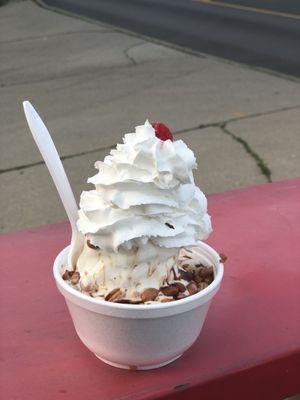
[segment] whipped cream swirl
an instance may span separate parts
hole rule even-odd
[[[182,140],[173,141],[169,140],[163,141],[155,136],[155,130],[147,120],[144,125],[136,127],[135,132],[126,134],[123,139],[123,144],[118,144],[102,162],[97,161],[94,166],[100,171],[87,181],[95,185],[95,190],[83,191],[81,195],[78,227],[81,232],[86,235],[92,244],[107,252],[124,252],[140,248],[148,244],[163,249],[178,249],[184,246],[196,246],[197,240],[207,238],[211,231],[210,217],[207,213],[207,201],[205,196],[195,184],[192,171],[197,167],[195,156]]]

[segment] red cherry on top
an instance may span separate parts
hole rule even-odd
[[[163,141],[169,140],[174,141],[173,136],[168,127],[162,123],[160,122],[153,122],[152,125],[153,129],[154,127],[156,137]]]

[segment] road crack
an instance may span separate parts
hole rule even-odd
[[[229,130],[226,123],[223,123],[219,125],[219,127],[222,131],[224,133],[243,146],[245,150],[256,163],[261,172],[266,178],[268,182],[272,182],[271,174],[272,174],[270,169],[266,163],[260,156],[260,155],[253,150],[247,141],[236,135]]]
[[[179,130],[173,132],[174,137],[175,136],[191,132],[197,130],[201,130],[212,127],[217,127],[219,128],[233,139],[241,144],[247,152],[256,162],[259,168],[268,181],[271,182],[271,172],[269,168],[266,164],[256,152],[252,149],[248,143],[228,130],[227,124],[245,119],[258,117],[295,109],[300,108],[300,104],[296,106],[286,107],[280,109],[274,110],[258,113],[250,114],[246,116],[239,117],[228,119],[223,121],[207,123],[208,124],[202,124],[192,127]],[[111,146],[101,147],[90,150],[84,151],[79,153],[75,153],[63,156],[60,157],[62,161],[73,158],[95,153],[102,151],[109,151],[114,148],[117,144],[112,144]],[[0,174],[16,171],[22,170],[44,164],[43,160],[31,163],[12,167],[4,169],[0,169]],[[138,45],[137,44],[130,47],[131,48]]]
[[[94,30],[64,31],[56,33],[48,33],[50,34],[45,33],[44,35],[33,36],[29,36],[24,38],[20,38],[8,40],[0,40],[0,44],[4,45],[5,44],[10,44],[24,42],[29,41],[42,40],[46,40],[57,37],[80,34],[92,34],[96,33],[98,34],[115,33],[115,31],[111,29],[95,30],[94,28]]]
[[[137,65],[138,63],[135,59],[135,58],[129,55],[129,51],[134,48],[139,46],[145,44],[145,41],[140,41],[142,42],[139,42],[130,46],[126,49],[123,52],[123,53],[128,60],[134,65]]]
[[[239,121],[258,117],[275,114],[278,113],[292,110],[300,108],[300,105],[297,105],[293,106],[285,107],[278,109],[273,110],[257,113],[249,114],[244,116],[232,118],[227,119],[222,121],[206,123],[207,124],[202,124],[189,128],[182,129],[175,132],[173,133],[175,134],[179,134],[191,132],[191,131],[196,130],[203,129],[211,127],[218,127],[223,124],[226,124]]]
[[[62,161],[82,156],[89,154],[95,153],[99,153],[101,151],[109,151],[111,150],[116,146],[114,145],[105,147],[99,148],[97,148],[90,150],[85,151],[78,153],[61,156],[60,159]],[[39,166],[45,164],[45,162],[41,160],[42,161],[37,161],[32,163],[21,165],[0,170],[0,174],[17,171],[19,171],[37,166]]]

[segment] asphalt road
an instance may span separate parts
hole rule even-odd
[[[136,32],[187,48],[227,59],[300,77],[300,0],[294,0],[167,0],[43,0],[46,5],[52,6]]]

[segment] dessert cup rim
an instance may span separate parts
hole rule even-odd
[[[62,278],[60,271],[62,265],[62,261],[66,259],[70,245],[67,246],[60,251],[56,257],[53,266],[53,273],[56,283],[72,296],[82,301],[96,305],[99,305],[113,309],[126,310],[145,310],[166,309],[193,302],[208,295],[217,289],[221,282],[223,277],[224,269],[223,263],[221,263],[219,254],[210,246],[200,240],[196,246],[213,256],[215,260],[214,265],[216,274],[212,283],[204,289],[195,294],[179,300],[164,303],[142,304],[128,304],[116,303],[94,298],[82,293],[74,288],[65,281]]]

